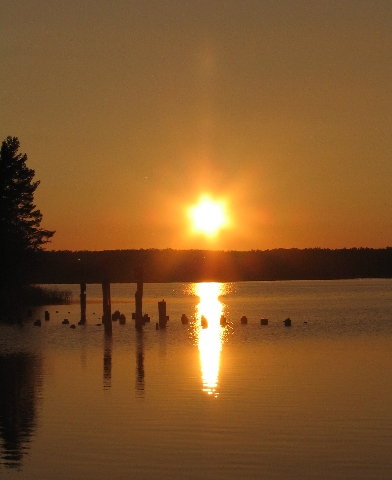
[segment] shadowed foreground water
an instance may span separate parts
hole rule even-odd
[[[131,317],[135,284],[112,285],[112,310],[118,309],[127,316],[127,325],[113,324],[113,337],[105,337],[102,327],[97,326],[101,318],[100,286],[87,285],[87,325],[73,330],[61,323],[64,317],[77,324],[80,314],[78,305],[47,307],[36,311],[31,322],[23,327],[0,326],[0,430],[1,452],[0,477],[7,479],[122,479],[126,478],[159,479],[189,478],[194,479],[390,479],[392,475],[390,448],[392,444],[392,388],[390,378],[392,363],[392,280],[358,280],[326,282],[257,282],[219,285],[165,284],[145,285],[144,309],[152,318],[141,334],[135,331]],[[166,331],[156,331],[157,301],[166,299],[170,318]],[[44,310],[50,310],[51,320],[40,328],[32,326],[32,320],[43,317]],[[209,319],[208,329],[200,328],[200,317],[203,313]],[[229,323],[225,328],[219,327],[219,317],[223,312]],[[189,325],[180,324],[182,312],[190,317]],[[260,317],[269,318],[269,326],[260,326]],[[293,326],[285,328],[283,320],[289,316]],[[249,325],[240,325],[240,317],[245,314]]]

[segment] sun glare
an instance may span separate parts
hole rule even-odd
[[[196,293],[199,297],[200,301],[196,308],[196,313],[197,325],[196,329],[198,340],[198,346],[200,354],[200,361],[203,387],[203,391],[210,395],[217,397],[219,393],[217,392],[220,362],[220,357],[225,331],[220,325],[220,318],[223,312],[224,304],[218,299],[224,290],[223,284],[211,282],[212,283],[199,283],[195,285],[196,289]],[[208,323],[208,328],[203,328],[200,322],[203,315]]]
[[[198,204],[190,208],[190,215],[192,222],[193,229],[208,236],[215,236],[221,229],[227,225],[228,221],[225,205],[223,202],[213,200],[207,197],[202,197]]]

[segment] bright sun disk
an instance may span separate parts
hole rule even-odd
[[[190,209],[190,214],[194,229],[207,235],[212,236],[217,234],[219,230],[227,224],[228,219],[225,210],[225,206],[222,202],[214,201],[208,198],[204,198],[199,201],[199,203]]]

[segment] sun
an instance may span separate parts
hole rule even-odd
[[[208,236],[215,236],[221,229],[227,225],[228,221],[225,204],[221,201],[214,200],[209,197],[205,196],[200,199],[198,203],[189,209],[189,214],[191,218],[193,230]]]

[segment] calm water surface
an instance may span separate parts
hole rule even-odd
[[[101,286],[87,285],[87,325],[79,326],[78,286],[65,286],[74,292],[74,303],[66,306],[51,306],[36,310],[32,319],[23,327],[0,326],[0,478],[9,479],[237,479],[392,479],[392,280],[351,280],[345,281],[248,282],[227,284],[145,284],[143,309],[152,318],[141,334],[135,331],[131,315],[134,310],[135,284],[112,284],[112,311],[119,309],[127,318],[126,326],[113,322],[113,336],[105,337],[101,322],[102,309]],[[165,298],[170,319],[166,331],[154,328],[158,318],[157,302]],[[183,325],[180,320],[182,312],[190,318],[189,325]],[[208,328],[201,328],[200,315],[207,317]],[[61,322],[65,318],[77,325],[74,330]],[[222,313],[227,319],[227,325],[221,328],[219,320]],[[42,318],[42,328],[31,325],[36,318]],[[248,325],[240,325],[241,315],[247,315]],[[268,327],[259,324],[262,317],[269,318]],[[44,322],[44,310],[50,311],[50,321]],[[283,320],[291,317],[292,327],[285,327]]]

